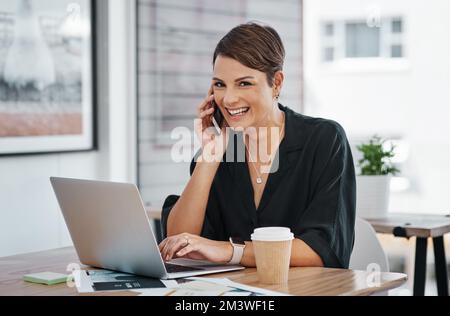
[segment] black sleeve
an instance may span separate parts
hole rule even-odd
[[[213,224],[217,221],[210,217],[216,215],[214,214],[219,214],[218,205],[217,199],[215,194],[214,187],[212,187],[209,195],[206,212],[201,234],[202,237],[214,240],[218,240],[221,239],[220,234],[221,228]],[[181,196],[175,195],[169,195],[165,200],[163,204],[162,210],[161,221],[161,230],[163,235],[163,239],[167,237],[167,222],[170,212],[180,197]],[[198,151],[192,160],[190,166],[190,175],[192,176],[195,168],[196,162],[199,153]]]
[[[296,224],[294,234],[312,248],[322,259],[325,267],[348,268],[354,241],[354,233],[356,194],[356,187],[355,172],[351,150],[344,131],[340,125],[335,122],[325,123],[317,133],[317,143],[311,175],[311,182],[312,198],[304,214]]]

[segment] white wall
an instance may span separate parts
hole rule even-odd
[[[437,34],[447,34],[450,27],[450,20],[447,13],[450,9],[450,3],[445,0],[422,1],[400,0],[393,1],[385,0],[344,0],[340,1],[326,0],[307,0],[305,4],[305,74],[307,79],[309,108],[316,113],[335,117],[347,125],[352,133],[364,133],[369,129],[377,130],[381,129],[394,133],[402,133],[406,129],[410,129],[419,123],[427,106],[432,104],[432,113],[438,125],[446,125],[449,117],[448,103],[450,92],[448,88],[450,65],[450,42]],[[358,64],[357,69],[329,68],[320,61],[320,49],[319,22],[328,19],[340,19],[352,17],[366,17],[372,6],[377,6],[380,10],[381,16],[399,15],[404,17],[406,37],[406,53],[407,65],[398,68],[378,64],[371,68],[368,62]],[[430,130],[426,135],[416,129],[417,133],[428,139],[428,137],[449,140],[437,129]],[[355,122],[354,117],[370,117],[370,120],[359,120]],[[346,115],[350,111],[354,116]]]
[[[450,208],[450,185],[442,179],[450,179],[450,107],[450,43],[448,39],[450,2],[446,0],[423,1],[419,0],[340,0],[305,0],[304,12],[305,60],[305,104],[306,114],[335,119],[343,125],[350,137],[356,139],[376,133],[386,136],[397,136],[406,142],[409,148],[403,171],[411,182],[408,190],[393,194],[391,201],[391,209],[398,211],[438,213],[448,212]],[[328,67],[320,62],[320,22],[327,19],[336,20],[358,17],[365,19],[373,6],[378,6],[382,17],[399,15],[404,18],[406,61],[392,65],[363,61],[350,67]]]
[[[0,257],[66,246],[71,244],[71,240],[60,212],[49,181],[49,176],[55,176],[135,182],[135,127],[134,72],[134,1],[104,0],[98,2],[98,39],[97,48],[99,57],[98,70],[98,135],[99,151],[88,152],[10,157],[0,157]]]

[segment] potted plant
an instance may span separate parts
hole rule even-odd
[[[400,171],[392,165],[391,159],[394,155],[395,146],[391,145],[389,149],[386,149],[385,142],[387,141],[376,135],[370,139],[368,143],[364,143],[357,146],[358,151],[362,153],[362,158],[358,160],[358,166],[360,169],[360,173],[357,177],[357,196],[356,211],[358,216],[364,218],[381,218],[386,216],[388,211],[390,188],[391,176],[396,174]]]

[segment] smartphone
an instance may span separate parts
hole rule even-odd
[[[214,112],[211,118],[211,120],[215,128],[217,135],[220,135],[221,133],[221,126],[222,128],[224,118],[223,115],[214,100],[211,101],[211,102],[214,108]]]

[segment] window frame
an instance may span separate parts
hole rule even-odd
[[[320,21],[320,63],[323,68],[330,69],[334,69],[338,71],[365,71],[406,70],[410,68],[406,41],[407,36],[406,29],[406,18],[402,15],[391,15],[384,16],[378,21],[378,25],[373,27],[380,27],[379,38],[379,56],[375,57],[346,57],[346,42],[347,38],[346,29],[346,25],[350,23],[368,23],[363,17],[354,17],[334,19],[332,18],[325,19]],[[400,45],[402,52],[402,57],[392,57],[391,52],[393,45]],[[393,21],[401,21],[401,32],[393,32]],[[325,51],[330,48],[334,50],[334,55],[332,59],[326,60]],[[326,29],[331,24],[334,31],[332,35],[327,35]]]

